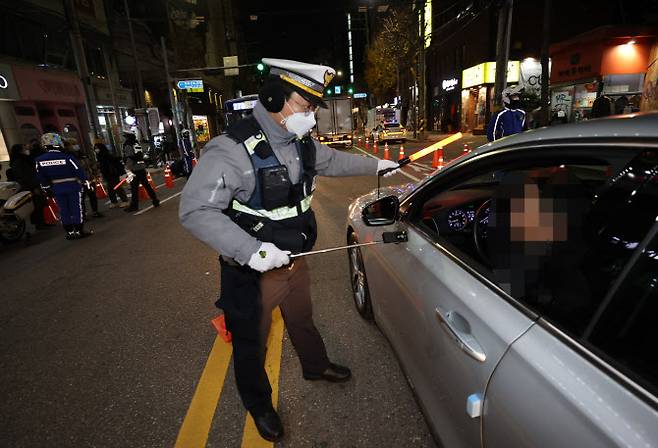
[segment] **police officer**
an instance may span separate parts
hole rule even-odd
[[[512,86],[503,90],[502,97],[504,108],[493,115],[487,127],[487,137],[489,142],[494,141],[503,137],[521,132],[525,130],[526,122],[526,114],[524,110],[520,108],[521,104],[521,95],[524,90],[522,86]]]
[[[139,185],[142,185],[151,199],[154,207],[158,207],[160,203],[154,190],[148,181],[146,170],[146,165],[144,161],[143,149],[139,143],[134,143],[132,147],[133,151],[132,155],[126,157],[126,171],[131,172],[132,174],[132,180],[130,181],[131,191],[131,201],[130,206],[124,209],[125,212],[133,212],[138,210],[139,206]]]
[[[303,258],[291,262],[288,255],[312,249],[317,235],[317,226],[311,206],[316,176],[376,175],[379,170],[396,167],[397,163],[336,151],[310,138],[308,134],[315,125],[314,110],[327,106],[321,99],[325,88],[336,74],[333,68],[280,59],[262,59],[271,67],[270,76],[259,92],[259,100],[252,114],[229,128],[226,135],[215,138],[205,146],[201,159],[183,190],[179,214],[183,227],[221,254],[221,293],[216,305],[224,311],[227,326],[233,337],[234,368],[238,390],[244,405],[251,415],[261,436],[270,441],[279,440],[283,434],[282,424],[271,403],[271,389],[264,367],[266,344],[273,309],[279,305],[291,341],[300,359],[303,375],[306,380],[347,381],[351,375],[350,369],[329,361],[322,337],[313,323],[308,265]]]
[[[71,240],[89,236],[94,232],[86,232],[83,227],[82,193],[83,189],[82,184],[88,179],[80,163],[72,154],[63,152],[64,144],[60,135],[55,133],[47,133],[42,136],[41,141],[43,148],[48,151],[36,158],[36,165],[37,177],[41,186],[49,197],[54,197],[60,211],[61,220],[66,233],[66,239]]]

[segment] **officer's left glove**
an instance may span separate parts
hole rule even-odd
[[[387,173],[382,176],[387,177],[388,177],[398,173],[399,171],[400,173],[399,164],[393,161],[387,160],[379,160],[378,163],[377,170],[377,174],[382,171],[387,169],[394,168],[398,168],[394,170]]]

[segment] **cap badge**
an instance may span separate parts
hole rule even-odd
[[[333,73],[328,70],[326,70],[324,74],[324,83],[325,87],[332,81],[335,75],[335,73]]]

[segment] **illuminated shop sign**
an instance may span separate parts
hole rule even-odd
[[[462,89],[484,84],[495,84],[496,62],[486,62],[466,69],[462,73]],[[507,83],[518,83],[520,76],[520,61],[508,61],[507,76]]]
[[[6,64],[0,64],[0,100],[18,100],[19,96],[16,84],[13,77],[12,71],[10,66]]]
[[[442,82],[442,86],[443,90],[447,91],[451,91],[455,89],[455,88],[459,83],[459,82],[456,78],[452,78],[452,79],[443,80]]]

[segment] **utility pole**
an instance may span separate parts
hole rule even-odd
[[[109,50],[107,46],[102,46],[102,52],[107,79],[116,122],[119,129],[121,128],[123,118],[118,104],[115,87],[115,75],[109,54]],[[117,128],[113,127],[111,122],[108,123],[110,139],[115,153],[118,153],[123,156],[120,143],[120,134]]]
[[[72,0],[64,0],[65,13],[70,30],[70,37],[78,73],[83,85],[85,92],[85,103],[88,113],[88,118],[91,131],[94,137],[98,137],[100,133],[100,128],[96,106],[96,101],[95,94],[91,80],[85,55],[79,23],[76,11]]]
[[[542,126],[547,126],[550,121],[549,87],[550,81],[549,53],[550,37],[550,26],[551,0],[544,0],[544,13],[543,34],[541,60],[542,73],[541,76],[541,115],[540,122]]]
[[[419,67],[419,72],[420,80],[418,88],[419,88],[419,106],[420,116],[418,122],[419,126],[419,138],[422,138],[425,130],[427,114],[426,107],[427,98],[426,89],[426,54],[425,47],[426,41],[425,37],[426,31],[426,19],[425,14],[426,5],[425,0],[420,0],[420,44]]]
[[[144,90],[143,83],[135,41],[134,34],[128,1],[129,0],[124,0],[124,7],[128,23],[128,27],[133,56],[135,65],[135,70],[137,85],[138,94],[137,97],[138,101],[135,103],[136,108],[144,108]]]
[[[494,98],[494,104],[499,108],[502,104],[502,91],[506,88],[507,70],[509,57],[509,53],[513,5],[513,0],[502,0],[502,4],[499,11],[498,20],[496,55],[496,68]]]
[[[170,74],[168,60],[167,49],[164,36],[161,36],[161,45],[163,53],[163,57],[165,68],[166,80],[169,97],[170,104],[172,112],[172,116],[176,139],[176,145],[177,147],[180,140],[179,129],[179,122],[177,107],[174,97],[173,92],[173,81]]]

